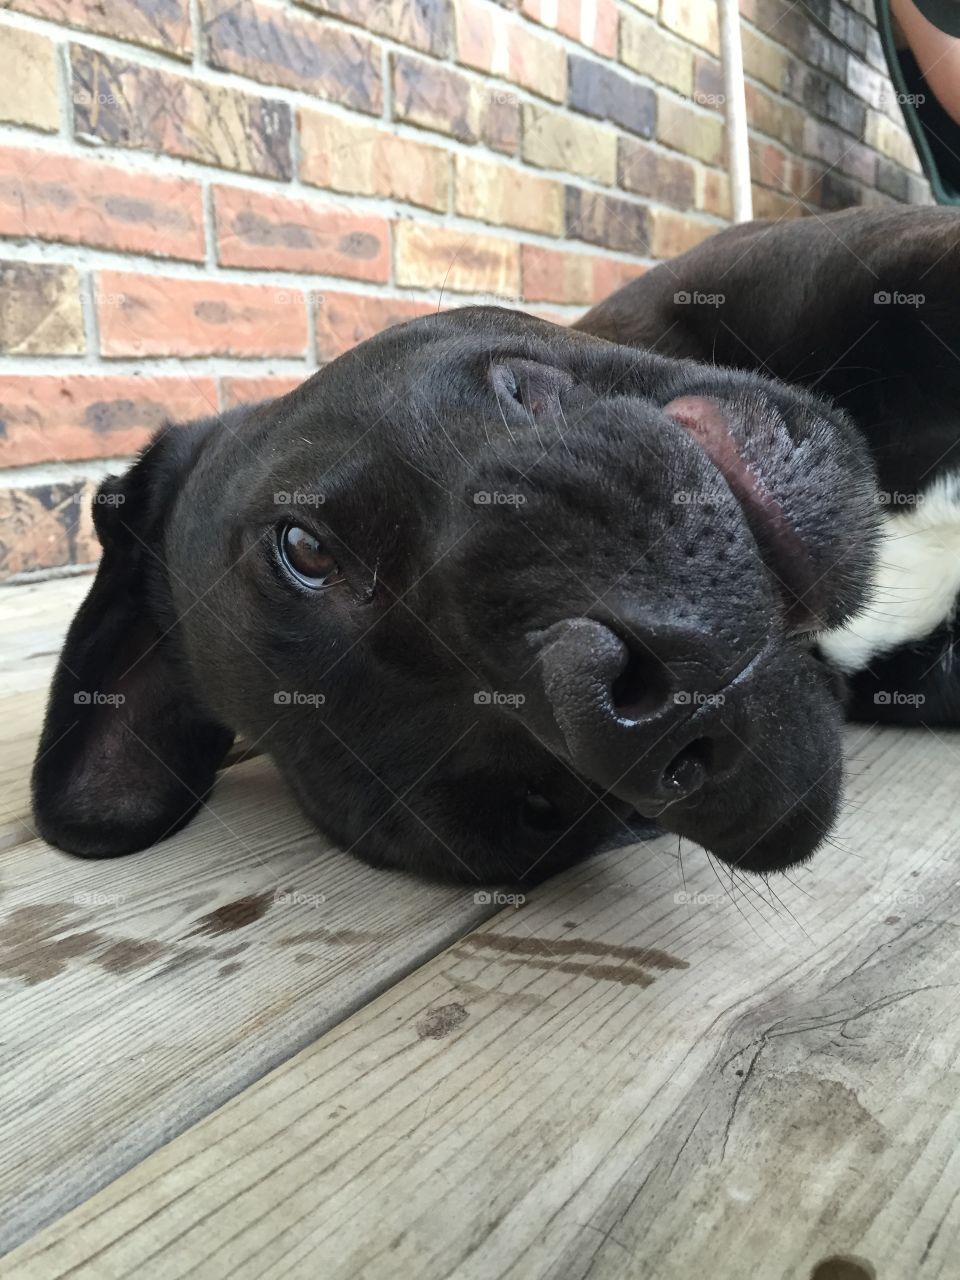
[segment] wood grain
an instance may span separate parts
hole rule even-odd
[[[271,765],[257,759],[226,771],[206,811],[174,839],[131,857],[105,861],[77,861],[35,840],[6,851],[0,864],[0,990],[4,1068],[0,1081],[0,1252],[86,1197],[292,1054],[493,912],[466,889],[430,886],[400,875],[371,870],[325,844],[296,809]]]
[[[29,775],[46,701],[46,692],[67,627],[93,580],[87,576],[0,589],[0,852],[36,835],[30,815]]]
[[[684,880],[665,842],[607,855],[552,882],[519,911],[509,910],[457,942],[9,1257],[4,1276],[277,1277],[573,1279],[625,1277],[808,1280],[819,1261],[836,1254],[865,1260],[861,1270],[823,1271],[821,1276],[957,1280],[960,1251],[960,1020],[957,1010],[958,882],[954,811],[960,744],[956,735],[853,730],[851,797],[839,848],[826,848],[795,888],[781,878],[730,895],[730,881],[694,851],[683,854]]]

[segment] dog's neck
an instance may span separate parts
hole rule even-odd
[[[953,622],[960,593],[960,471],[943,474],[920,494],[888,494],[879,554],[867,605],[843,627],[821,636],[819,644],[824,656],[847,676],[867,668],[874,659],[886,656],[902,646],[914,644]]]

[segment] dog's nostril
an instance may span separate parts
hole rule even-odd
[[[679,797],[690,795],[704,784],[709,774],[713,758],[713,742],[707,738],[698,738],[688,744],[672,758],[662,773],[662,784],[666,793]]]
[[[614,709],[618,717],[623,720],[640,720],[658,711],[665,703],[669,694],[669,683],[663,667],[653,658],[630,652],[626,665],[623,670],[614,680],[611,686],[611,692]]]

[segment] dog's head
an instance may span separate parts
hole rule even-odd
[[[144,846],[182,825],[205,795],[235,730],[270,753],[313,821],[340,844],[374,863],[463,878],[518,880],[542,876],[590,852],[639,814],[744,868],[770,870],[809,856],[833,823],[841,787],[840,711],[805,640],[810,630],[835,625],[859,606],[872,552],[876,506],[872,469],[854,428],[824,401],[766,379],[644,353],[497,308],[470,308],[393,328],[345,355],[286,397],[215,421],[163,431],[126,476],[104,484],[94,509],[105,552],[95,585],[68,637],[35,770],[36,817],[47,839],[77,853],[105,856]]]

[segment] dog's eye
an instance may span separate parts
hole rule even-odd
[[[278,543],[281,560],[284,566],[298,582],[313,589],[321,589],[334,586],[343,581],[343,575],[335,559],[317,538],[299,526],[285,525],[279,530]]]

